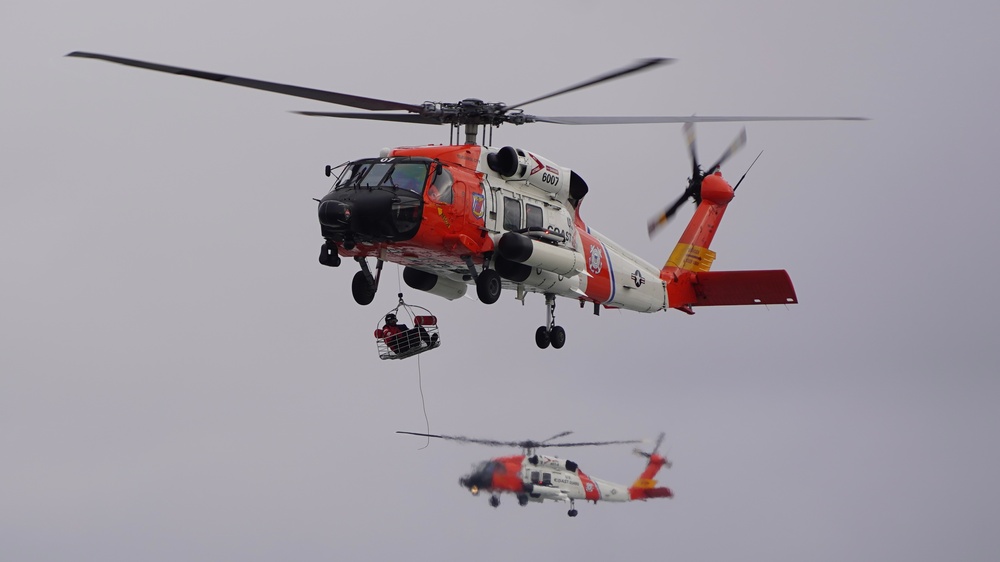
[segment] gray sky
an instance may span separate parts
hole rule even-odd
[[[676,560],[993,560],[999,550],[998,350],[996,138],[1000,7],[990,2],[660,3],[647,2],[357,3],[290,1],[268,6],[236,2],[12,1],[0,9],[1,294],[0,337],[0,558],[7,560],[319,560],[403,556],[443,559],[592,559],[660,555]],[[703,309],[694,315],[592,312],[561,300],[556,315],[569,334],[564,350],[537,350],[532,333],[544,320],[543,298],[531,295],[523,306],[508,295],[491,308],[467,298],[452,303],[407,289],[406,300],[431,308],[441,319],[443,347],[417,361],[379,362],[372,334],[379,316],[395,305],[399,270],[389,264],[375,303],[362,309],[349,296],[353,265],[332,270],[316,263],[321,240],[313,200],[329,188],[322,166],[377,154],[381,147],[447,142],[447,128],[304,118],[287,110],[339,110],[335,106],[62,56],[78,49],[413,103],[474,97],[514,104],[647,56],[677,57],[671,66],[529,106],[538,115],[691,114],[865,115],[872,122],[749,124],[749,146],[723,170],[733,180],[764,150],[728,211],[715,242],[715,270],[787,268],[802,303],[793,307]],[[651,438],[663,429],[674,468],[661,474],[675,500],[577,506],[581,516],[571,520],[560,503],[519,507],[509,496],[496,511],[456,485],[473,462],[508,451],[419,440],[392,432],[425,430],[417,377],[421,375],[431,431],[504,439],[540,438],[571,428],[580,439]],[[692,208],[651,242],[644,221],[681,192],[689,169],[679,126],[563,127],[541,124],[498,129],[493,144],[524,147],[579,172],[592,187],[581,211],[589,224],[654,263],[664,262]],[[569,456],[592,475],[629,484],[642,470],[643,460],[614,448],[574,450]],[[700,126],[701,157],[713,159],[740,129],[735,123]]]

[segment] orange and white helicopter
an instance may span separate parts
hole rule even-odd
[[[652,451],[648,453],[634,448],[635,453],[648,459],[645,469],[631,486],[609,482],[585,474],[574,461],[537,454],[536,449],[547,447],[577,447],[641,443],[637,440],[558,443],[549,442],[567,436],[572,432],[563,432],[542,441],[510,442],[454,436],[398,431],[397,433],[500,447],[521,447],[522,454],[495,458],[479,463],[471,473],[460,478],[459,483],[474,495],[484,492],[490,492],[490,506],[499,507],[501,493],[511,493],[517,497],[519,505],[524,506],[530,502],[557,501],[570,503],[569,517],[578,516],[574,500],[620,502],[674,497],[672,491],[666,487],[658,487],[654,478],[662,467],[670,468],[671,463],[658,452],[665,434],[660,434]]]
[[[373,302],[384,261],[404,265],[403,278],[407,286],[452,300],[461,297],[472,283],[481,303],[496,303],[503,289],[513,290],[521,301],[529,291],[545,295],[546,323],[535,331],[537,346],[563,348],[566,330],[555,324],[555,296],[593,304],[596,315],[602,307],[647,312],[677,309],[693,315],[693,306],[787,304],[798,302],[790,278],[784,270],[710,272],[716,254],[709,247],[735,190],[719,173],[720,166],[745,143],[745,130],[716,162],[703,171],[697,160],[692,122],[757,121],[857,120],[851,117],[717,117],[695,116],[545,117],[525,114],[522,106],[673,61],[661,58],[647,59],[557,91],[510,106],[469,98],[456,103],[431,102],[415,105],[189,69],[80,51],[67,54],[368,110],[364,113],[300,111],[303,115],[427,124],[449,124],[455,141],[464,125],[464,143],[386,149],[378,156],[326,167],[327,176],[336,175],[334,187],[319,201],[318,214],[323,240],[319,262],[335,268],[348,256],[361,265],[352,282],[353,298],[362,306]],[[649,224],[650,235],[690,198],[698,207],[664,266],[657,268],[585,224],[579,209],[589,187],[580,175],[541,156],[519,148],[480,145],[476,140],[506,122],[517,125],[539,122],[570,125],[652,123],[685,123],[693,172],[681,196]],[[374,275],[367,258],[376,259]]]

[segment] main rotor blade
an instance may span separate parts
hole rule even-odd
[[[507,447],[521,447],[520,442],[470,438],[462,436],[453,436],[411,432],[405,431],[398,431],[395,433],[419,436],[430,437],[469,443],[476,443],[490,446]]]
[[[715,173],[723,163],[745,145],[747,140],[746,130],[745,126],[739,134],[719,158],[704,174],[707,175]]]
[[[863,121],[869,119],[864,117],[797,116],[654,116],[531,116],[525,115],[526,121],[531,121],[567,125],[599,125],[622,124],[645,124],[699,122],[761,122],[784,121]]]
[[[444,124],[440,119],[410,113],[406,114],[353,113],[345,112],[328,112],[306,111],[291,111],[300,115],[343,118],[373,120],[426,124]]]
[[[567,447],[590,446],[616,445],[621,444],[630,444],[641,443],[641,440],[621,440],[617,441],[608,441],[586,442],[565,443],[547,444],[538,444],[537,447]]]
[[[567,436],[573,433],[572,431],[565,431],[560,433],[559,433],[542,441],[541,442],[541,443],[545,443],[554,439],[555,439]]]
[[[190,69],[95,53],[75,51],[65,56],[97,59],[150,70],[220,82],[292,96],[375,111],[384,110],[400,110],[419,113],[423,110],[421,106],[397,102],[290,85]]]
[[[666,58],[651,58],[647,59],[641,59],[628,66],[615,70],[591,79],[562,89],[551,93],[522,102],[508,108],[508,110],[513,109],[580,89],[600,83],[618,78],[659,65],[672,63],[676,59]]]

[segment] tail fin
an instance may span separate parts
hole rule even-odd
[[[629,489],[630,499],[635,500],[643,500],[652,498],[667,497],[673,497],[673,493],[669,488],[663,487],[656,487],[657,482],[654,477],[663,466],[669,467],[670,465],[666,458],[656,453],[651,453],[646,468]]]
[[[793,304],[798,302],[789,275],[783,270],[709,272],[716,255],[709,248],[726,209],[733,196],[733,188],[717,172],[704,177],[701,190],[701,200],[692,218],[660,273],[660,278],[667,282],[668,306],[691,313],[691,306],[774,304]]]

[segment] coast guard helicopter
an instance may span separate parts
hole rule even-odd
[[[504,289],[513,290],[520,301],[531,291],[545,296],[546,322],[534,333],[537,347],[563,348],[567,335],[555,322],[555,296],[592,304],[597,315],[602,307],[652,312],[676,309],[692,315],[694,306],[790,304],[798,302],[790,278],[784,270],[710,272],[716,254],[709,247],[736,188],[723,179],[719,167],[746,142],[745,130],[714,164],[703,170],[697,160],[692,122],[742,121],[858,120],[852,117],[713,117],[627,116],[547,117],[525,114],[522,106],[671,62],[663,58],[646,59],[580,83],[511,106],[469,98],[456,103],[428,102],[416,105],[195,70],[94,53],[76,51],[66,56],[96,59],[157,71],[209,80],[367,110],[367,113],[299,111],[302,115],[426,124],[448,124],[453,132],[449,144],[385,149],[380,155],[326,167],[326,175],[336,177],[333,187],[318,203],[318,215],[323,241],[319,263],[337,268],[347,256],[360,264],[351,284],[354,300],[363,306],[373,302],[384,261],[404,265],[403,278],[407,286],[452,300],[463,296],[471,283],[482,303],[495,304]],[[505,123],[517,125],[537,122],[570,125],[652,123],[685,123],[693,172],[681,196],[649,224],[650,236],[690,198],[698,207],[664,266],[658,268],[615,243],[585,223],[579,209],[590,187],[578,173],[532,152],[512,146],[485,146],[487,132]],[[459,128],[464,126],[464,142],[458,143]],[[374,274],[368,260],[375,259]]]
[[[575,500],[620,502],[674,497],[672,491],[665,487],[657,487],[656,475],[662,467],[670,468],[671,463],[658,452],[665,435],[660,434],[652,451],[647,453],[636,448],[633,452],[648,459],[646,467],[631,486],[618,484],[592,477],[584,473],[575,461],[537,454],[536,449],[547,447],[574,447],[640,443],[636,440],[564,443],[549,443],[553,440],[567,436],[572,432],[563,432],[542,441],[510,442],[454,436],[398,431],[397,433],[500,447],[521,447],[522,454],[495,458],[479,463],[471,473],[460,478],[459,483],[473,495],[483,492],[490,492],[489,504],[494,508],[500,505],[500,494],[513,493],[522,507],[530,502],[557,501],[570,503],[569,516],[576,517]]]

